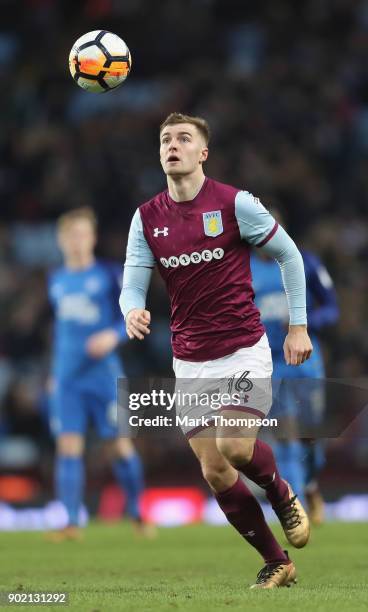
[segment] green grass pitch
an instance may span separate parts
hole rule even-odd
[[[68,542],[55,544],[45,541],[42,533],[1,533],[0,538],[0,591],[69,591],[69,605],[37,606],[38,609],[58,609],[97,612],[124,611],[140,612],[146,610],[161,612],[170,611],[268,611],[283,610],[323,612],[368,610],[368,524],[330,523],[313,531],[310,543],[304,550],[292,550],[289,545],[289,552],[296,564],[299,582],[296,586],[268,591],[249,591],[249,585],[262,565],[261,557],[230,528],[198,525],[179,528],[161,529],[156,540],[138,540],[127,523],[108,525],[93,523],[85,530],[85,538],[82,543]],[[16,605],[15,609],[28,609],[36,607]],[[275,532],[282,539],[281,530],[275,526]]]

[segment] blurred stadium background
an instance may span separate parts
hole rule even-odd
[[[54,525],[60,509],[51,504],[47,516],[35,512],[53,499],[52,471],[53,445],[47,421],[45,398],[52,324],[45,283],[47,272],[61,260],[55,241],[55,221],[60,213],[80,205],[92,205],[100,218],[99,255],[123,261],[130,218],[138,205],[166,186],[158,158],[158,125],[169,112],[176,110],[205,116],[212,126],[213,138],[206,174],[252,191],[267,205],[278,205],[297,244],[315,250],[327,265],[337,289],[341,314],[340,322],[323,336],[328,376],[338,379],[365,379],[368,354],[368,54],[368,0],[267,0],[257,3],[234,0],[23,0],[1,0],[0,65],[3,92],[0,103],[0,253],[0,529]],[[159,502],[152,511],[170,524],[212,515],[211,505],[203,504],[209,494],[183,437],[158,443],[142,440],[138,443],[145,462],[150,497]],[[368,415],[349,427],[349,435],[327,440],[327,464],[320,478],[326,500],[341,503],[331,507],[331,516],[368,519],[367,477],[368,473]],[[73,42],[84,32],[101,28],[110,30],[125,39],[133,55],[133,70],[123,87],[106,95],[87,94],[72,82],[66,61]],[[153,334],[142,344],[132,343],[121,348],[127,370],[133,376],[170,374],[171,361],[167,299],[161,280],[155,276],[150,295]],[[87,456],[87,499],[89,512],[116,519],[124,503],[117,493],[108,464],[99,454],[99,443],[92,434]],[[157,488],[165,488],[166,504]],[[333,397],[329,399],[329,410],[334,411]]]

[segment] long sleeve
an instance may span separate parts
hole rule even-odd
[[[306,284],[303,260],[301,254],[293,241],[281,226],[278,226],[277,230],[270,240],[260,248],[268,255],[274,257],[280,266],[283,283],[288,302],[290,322],[289,320],[290,325],[298,325],[307,324],[306,303]]]
[[[105,263],[106,269],[111,276],[112,283],[111,284],[111,298],[113,307],[114,321],[112,326],[118,335],[121,342],[127,341],[128,339],[124,323],[122,319],[118,301],[122,287],[123,271],[121,265],[110,261]]]
[[[120,296],[119,302],[121,310],[125,318],[130,310],[137,308],[145,308],[147,293],[155,261],[153,254],[144,236],[142,222],[138,208],[133,217],[129,233],[125,265],[124,266],[123,287]]]

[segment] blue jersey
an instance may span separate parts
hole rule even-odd
[[[115,378],[121,374],[121,367],[118,354],[114,351],[99,359],[87,355],[86,344],[90,335],[108,328],[116,331],[121,339],[127,338],[118,302],[121,287],[120,278],[122,274],[120,266],[97,260],[90,267],[80,270],[75,270],[62,267],[51,274],[49,281],[49,296],[54,309],[55,321],[53,351],[53,374],[58,384],[73,382],[85,388],[93,388],[98,380],[109,375]]]
[[[255,300],[261,314],[262,321],[265,326],[273,356],[275,367],[274,372],[276,376],[282,368],[282,376],[311,376],[318,377],[323,375],[323,364],[317,334],[326,326],[335,323],[338,318],[338,309],[335,290],[331,279],[326,269],[318,258],[314,254],[304,251],[302,254],[305,268],[308,329],[314,348],[311,359],[300,366],[281,368],[284,361],[283,350],[283,345],[287,331],[289,320],[288,307],[279,266],[275,260],[265,259],[253,255],[251,261],[253,285],[256,296]]]

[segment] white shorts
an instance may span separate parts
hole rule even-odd
[[[242,348],[231,354],[224,357],[203,362],[191,362],[174,358],[173,367],[176,378],[176,409],[177,419],[185,435],[189,438],[206,428],[212,416],[211,428],[217,420],[213,418],[217,410],[222,412],[227,410],[244,412],[262,418],[268,414],[272,404],[272,359],[271,352],[266,334],[264,334],[258,342],[251,347]]]

